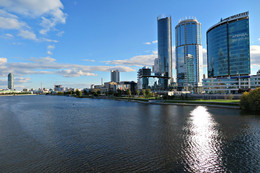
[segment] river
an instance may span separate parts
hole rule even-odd
[[[153,105],[131,102],[100,99],[83,99],[59,96],[2,96],[0,100],[0,172],[260,172],[260,116],[241,113],[240,110],[213,108],[202,106]]]

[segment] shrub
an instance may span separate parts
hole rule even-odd
[[[227,96],[228,97],[226,98],[231,100],[235,97],[231,94]]]

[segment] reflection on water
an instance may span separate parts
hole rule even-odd
[[[189,121],[189,134],[187,138],[188,147],[184,151],[186,155],[187,170],[193,172],[204,172],[220,171],[224,171],[221,159],[221,140],[218,140],[218,131],[216,130],[217,124],[212,117],[212,115],[208,112],[206,107],[200,106],[191,111]]]
[[[241,116],[239,110],[210,108],[199,106],[150,105],[131,102],[93,99],[80,99],[68,97],[44,96],[21,96],[17,97],[0,97],[0,172],[260,172],[260,117],[245,115]]]

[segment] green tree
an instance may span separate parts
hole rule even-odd
[[[151,95],[151,89],[147,89],[145,90],[146,96],[146,97],[150,97]]]
[[[122,96],[122,92],[119,88],[118,90],[117,88],[116,93],[115,95],[119,97]]]
[[[241,96],[240,101],[240,108],[244,110],[246,110],[258,112],[260,111],[260,87],[253,90],[252,89],[249,93],[247,92],[243,92],[245,93]]]
[[[82,92],[84,92],[84,95],[88,95],[88,93],[86,89]]]
[[[142,92],[143,97],[146,97],[146,90],[144,89],[141,90]]]
[[[127,94],[130,98],[131,94],[131,90],[129,89],[127,89]]]
[[[108,95],[114,95],[114,91],[110,89],[108,92]]]
[[[76,90],[76,95],[79,96],[80,91],[77,89]]]
[[[137,88],[136,93],[139,97],[140,92]]]

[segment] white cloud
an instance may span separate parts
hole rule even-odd
[[[45,38],[43,38],[38,41],[50,42],[57,43],[58,41],[57,40],[53,40]]]
[[[65,77],[72,77],[87,76],[96,76],[98,75],[94,73],[90,73],[83,70],[71,69],[67,69],[69,70],[61,70],[56,73],[59,74]]]
[[[148,55],[141,55],[135,56],[129,59],[122,60],[118,60],[106,61],[107,64],[112,64],[133,66],[149,66],[153,65],[154,61],[154,60],[157,56],[157,54],[152,54]]]
[[[50,51],[47,51],[48,56],[49,55],[50,55],[54,54]]]
[[[64,31],[61,31],[56,34],[56,35],[60,37],[64,34]]]
[[[1,57],[0,60],[0,65],[5,64],[3,63],[7,63],[7,58],[5,58]]]
[[[28,62],[27,62],[5,63],[8,61],[4,59],[0,59],[0,60],[4,62],[0,67],[0,77],[6,77],[8,73],[12,72],[14,74],[18,76],[28,75],[33,74],[33,75],[40,74],[56,74],[61,75],[65,77],[89,76],[96,76],[95,72],[99,71],[108,72],[111,70],[117,69],[121,72],[128,72],[135,71],[135,70],[129,67],[121,66],[89,66],[74,64],[67,64],[57,63],[55,59],[50,57],[46,57],[42,58],[33,58],[27,59],[30,61]]]
[[[11,34],[7,33],[5,34],[4,35],[5,38],[9,38],[10,39],[15,37]]]
[[[47,53],[48,55],[52,55],[53,54],[51,50],[52,50],[56,47],[53,45],[48,45],[47,48]]]
[[[9,18],[0,16],[0,28],[7,29],[19,29],[26,26],[27,25],[23,22],[18,21],[18,19],[14,18]]]
[[[48,45],[47,49],[54,49],[56,47],[53,45]]]
[[[260,38],[257,39],[260,41]]]
[[[260,46],[258,45],[253,45],[251,46],[250,47],[250,53],[251,65],[254,65],[259,66],[260,69]]]
[[[40,63],[49,63],[57,61],[56,60],[56,59],[49,57],[44,57],[42,58],[30,58],[29,61]]]
[[[83,59],[83,61],[94,62],[95,62],[95,60],[87,59]]]
[[[18,34],[18,36],[23,37],[25,39],[36,40],[34,41],[38,40],[35,34],[31,31],[25,30],[21,30]]]
[[[151,42],[145,42],[146,45],[149,45],[158,43],[158,40],[155,40]]]
[[[7,29],[15,29],[20,31],[19,35],[26,39],[36,40],[36,36],[32,31],[28,31],[28,29],[32,30],[25,22],[21,21],[18,15],[31,19],[37,19],[39,16],[41,20],[40,26],[43,28],[39,31],[41,34],[45,34],[51,30],[54,29],[56,25],[60,23],[65,24],[67,15],[63,11],[63,5],[60,0],[0,0],[0,28]],[[59,35],[63,35],[60,32]]]

